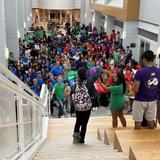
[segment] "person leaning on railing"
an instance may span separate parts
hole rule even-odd
[[[15,56],[13,52],[11,52],[9,53],[8,64],[15,64],[16,61],[17,63],[17,58]]]

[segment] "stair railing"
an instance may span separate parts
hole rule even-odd
[[[41,92],[41,97],[39,97],[25,84],[4,66],[0,63],[0,160],[14,160],[18,159],[23,160],[27,160],[32,159],[40,147],[45,141],[47,135],[48,125],[48,115],[50,102],[49,92],[46,86],[42,85],[44,89],[43,94]]]

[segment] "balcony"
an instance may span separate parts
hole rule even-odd
[[[137,21],[139,16],[139,8],[140,0],[91,0],[90,3],[90,7],[91,9],[101,13],[105,15],[109,15],[117,18],[122,20],[129,21]]]

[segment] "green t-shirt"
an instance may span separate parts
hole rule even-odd
[[[87,62],[87,68],[91,68],[95,66],[93,62]]]
[[[14,56],[9,56],[8,60],[9,58],[9,61],[17,61],[17,58]]]
[[[64,100],[64,91],[65,87],[63,83],[57,83],[54,85],[54,89],[57,101],[58,100]]]
[[[51,36],[54,37],[57,35],[57,32],[54,30],[51,31]]]
[[[114,61],[117,62],[119,61],[120,57],[119,53],[118,52],[114,52]]]
[[[50,27],[52,26],[52,22],[48,22],[47,26]]]
[[[24,38],[25,42],[28,43],[29,43],[29,39],[30,39],[28,35],[25,35]]]
[[[123,108],[125,104],[125,100],[123,90],[123,86],[121,83],[120,85],[110,86],[109,89],[111,94],[110,101],[110,108],[114,110],[119,110]]]

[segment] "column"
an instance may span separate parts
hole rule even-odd
[[[80,13],[80,22],[81,24],[85,24],[85,19],[86,15],[85,11],[86,13],[86,7],[85,3],[86,5],[86,0],[81,0],[81,4]]]
[[[31,4],[32,4],[31,0],[27,0],[28,4],[28,18],[27,16],[28,23],[28,30],[32,25],[32,9]]]
[[[30,27],[31,27],[33,22],[32,21],[32,0],[29,0],[29,5],[30,3],[29,7],[30,11],[29,17],[30,15]]]
[[[63,19],[62,21],[62,10],[60,10],[60,21],[62,24]]]
[[[0,28],[0,32],[1,30],[0,35],[0,63],[4,64],[7,68],[7,62],[8,64],[7,57],[8,59],[8,54],[6,46],[6,35],[5,20],[5,16],[4,5],[4,1],[6,0],[0,0],[0,25],[1,23]]]
[[[94,20],[95,21],[94,24],[98,30],[99,32],[100,30],[101,25],[103,28],[103,22],[101,16],[102,18],[102,14],[97,12],[95,12],[94,17],[95,15]]]
[[[43,26],[45,26],[45,9],[43,9],[43,17],[42,15],[43,19]]]
[[[104,28],[106,32],[110,35],[111,34],[113,29],[114,29],[115,20],[114,17],[108,15],[106,16],[105,17],[106,20],[104,26],[105,24]]]
[[[5,11],[6,25],[6,34],[7,46],[9,50],[9,51],[14,52],[18,59],[19,53],[19,42],[18,35],[19,37],[18,32],[19,31],[18,24],[18,16],[22,16],[20,15],[18,15],[17,8],[17,0],[4,0]]]
[[[23,39],[24,37],[24,12],[23,7],[24,3],[23,5],[24,1],[25,0],[17,0],[17,7],[18,11],[17,9],[18,13],[18,28],[19,28],[18,32],[18,36]]]
[[[91,9],[90,8],[90,0],[81,0],[81,4],[80,15],[80,20],[81,24],[84,24],[89,25],[87,24],[92,23],[93,15],[91,14],[93,14]]]
[[[30,13],[31,12],[30,9],[30,0],[24,0],[24,26],[26,33],[28,31],[29,27],[31,27]]]
[[[65,13],[65,23],[68,21],[67,12],[66,10]]]
[[[48,19],[50,22],[50,10],[48,10]]]
[[[86,0],[86,4],[85,17],[85,24],[87,25],[91,22],[92,24],[93,17],[93,13],[91,9],[90,8],[90,0]],[[82,4],[82,8],[84,5],[85,4]]]
[[[71,9],[70,14],[70,23],[72,27],[72,19],[73,21],[72,13],[73,15],[72,11]]]
[[[136,45],[136,47],[135,48],[131,48],[133,52],[133,58],[137,60],[139,60],[138,47],[137,48],[138,44],[138,22],[132,21],[124,21],[123,30],[123,38],[122,36],[123,40],[123,45],[124,47],[129,46],[130,46],[131,43],[135,43]]]

